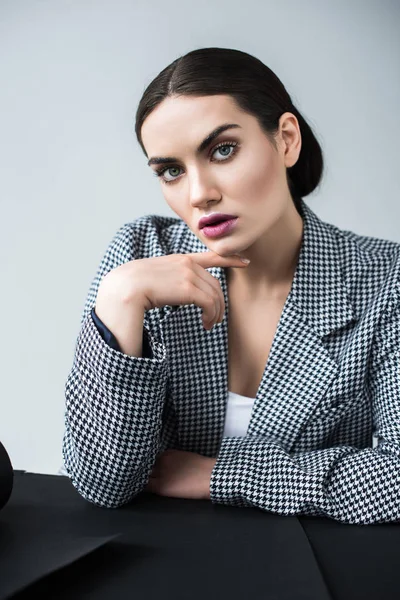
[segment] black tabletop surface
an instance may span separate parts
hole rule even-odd
[[[192,600],[259,599],[284,600],[335,600],[398,599],[400,595],[400,524],[350,525],[319,517],[299,517],[275,515],[260,509],[213,504],[208,500],[192,500],[164,497],[144,491],[129,504],[117,509],[100,508],[84,500],[76,491],[67,477],[14,471],[14,487],[9,502],[0,512],[0,598],[71,598],[116,599],[120,598]]]

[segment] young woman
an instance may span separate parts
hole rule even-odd
[[[85,303],[71,371],[66,382],[66,427],[63,445],[65,469],[77,490],[88,500],[105,507],[119,507],[144,490],[167,496],[208,499],[215,503],[257,508],[283,515],[320,515],[347,523],[391,522],[400,519],[400,315],[399,258],[400,244],[343,230],[320,219],[302,199],[318,187],[323,171],[322,151],[313,133],[277,76],[257,58],[236,49],[208,48],[188,52],[163,70],[146,89],[136,112],[136,134],[150,168],[159,179],[163,196],[178,218],[148,214],[121,226],[111,241],[98,268]]]

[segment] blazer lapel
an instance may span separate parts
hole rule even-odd
[[[303,240],[291,288],[285,303],[255,399],[246,435],[274,439],[289,451],[309,417],[322,401],[339,368],[324,344],[323,338],[356,319],[342,276],[339,250],[332,226],[324,222],[301,200],[303,223]],[[170,392],[177,418],[180,448],[215,457],[222,441],[228,392],[228,333],[229,303],[225,269],[219,266],[206,269],[219,280],[225,298],[226,318],[210,332],[203,329],[201,308],[194,305],[165,307],[161,327],[168,354]],[[207,247],[188,228],[182,242],[181,253],[207,251]]]

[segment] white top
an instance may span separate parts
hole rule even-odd
[[[226,411],[224,432],[223,433],[223,437],[236,436],[244,437],[246,435],[255,399],[237,394],[230,391],[229,390]]]

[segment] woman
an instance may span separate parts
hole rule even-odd
[[[66,384],[66,428],[63,445],[64,466],[75,487],[89,502],[117,508],[144,490],[168,496],[203,499],[244,507],[251,506],[282,515],[321,515],[346,523],[391,522],[400,519],[400,400],[399,345],[400,323],[399,244],[342,230],[319,219],[303,200],[320,182],[323,169],[322,151],[315,137],[277,76],[257,58],[234,49],[206,48],[189,52],[164,69],[145,90],[136,114],[136,135],[151,168],[160,181],[163,196],[178,218],[148,215],[121,226],[108,246],[89,291],[84,309],[72,368]],[[204,218],[214,216],[225,223],[202,228]],[[238,256],[251,260],[246,267]],[[379,444],[371,446],[374,433]]]

